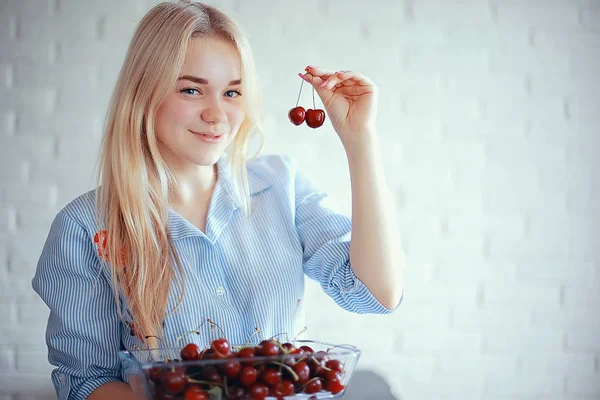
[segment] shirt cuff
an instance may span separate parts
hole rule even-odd
[[[338,289],[341,296],[349,303],[353,305],[357,313],[389,314],[396,310],[402,302],[404,295],[404,289],[402,289],[402,294],[399,303],[392,309],[388,309],[381,304],[359,278],[355,275],[349,260],[341,267],[341,271],[336,271],[331,278],[330,284]]]

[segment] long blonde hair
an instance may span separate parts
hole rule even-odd
[[[174,88],[184,62],[189,42],[194,37],[210,36],[226,40],[233,44],[239,52],[242,70],[242,87],[246,109],[246,115],[233,142],[229,153],[236,195],[245,215],[250,212],[250,198],[246,167],[246,151],[249,138],[256,134],[260,135],[262,148],[262,115],[253,55],[246,35],[233,19],[214,7],[189,1],[180,1],[176,3],[167,2],[156,5],[141,20],[134,34],[116,84],[109,107],[99,164],[98,188],[96,199],[99,221],[104,223],[107,237],[106,250],[118,309],[121,310],[119,292],[125,296],[135,330],[154,347],[158,342],[153,338],[161,336],[172,283],[178,294],[177,306],[184,295],[183,270],[167,228],[169,205],[169,195],[176,187],[176,182],[160,154],[155,133],[155,119],[157,110],[161,103]]]

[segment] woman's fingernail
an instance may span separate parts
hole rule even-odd
[[[300,73],[297,75],[302,78],[304,80],[308,82],[310,82],[310,81],[307,76]]]
[[[329,82],[330,81],[326,80],[322,82],[319,86],[321,88],[325,87]]]

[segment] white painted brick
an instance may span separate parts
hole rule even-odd
[[[505,285],[515,281],[515,264],[512,262],[486,261],[482,253],[479,257],[466,256],[458,253],[457,256],[451,260],[444,257],[439,259],[435,264],[434,274],[434,278],[439,281],[452,283],[459,282],[487,282],[492,284],[496,283]]]
[[[50,115],[44,115],[40,113],[21,113],[18,118],[16,129],[18,134],[23,135],[41,136],[48,135],[79,137],[81,136],[99,138],[103,129],[103,122],[104,118],[99,110],[88,113],[70,110],[69,111],[57,112]]]
[[[481,348],[482,342],[482,334],[452,331],[426,331],[418,330],[416,331],[402,331],[400,335],[399,346],[403,353],[412,354],[432,351],[435,352],[449,352],[453,351],[462,352],[476,352]]]
[[[16,305],[13,303],[0,303],[0,315],[2,315],[3,319],[3,323],[8,326],[12,326],[17,320],[16,315]]]
[[[495,137],[487,138],[485,145],[485,154],[486,162],[495,166],[503,167],[507,160],[510,161],[512,169],[522,169],[537,168],[541,170],[557,166],[565,162],[566,158],[566,150],[561,144],[553,145],[549,143],[542,144],[534,140],[522,136],[508,141]]]
[[[94,65],[84,64],[73,65],[72,63],[64,64],[56,64],[46,65],[23,63],[18,63],[14,69],[14,87],[43,87],[53,85],[64,87],[72,85],[76,86],[76,90],[81,98],[91,97],[87,89],[98,88],[98,74]]]
[[[600,372],[596,371],[586,373],[577,371],[577,372],[567,376],[566,381],[566,386],[567,394],[571,395],[594,396],[596,399],[600,394]]]
[[[497,327],[508,326],[524,327],[529,325],[531,317],[530,312],[525,306],[517,306],[512,303],[504,307],[498,306],[492,306],[475,309],[464,308],[456,308],[452,314],[452,327],[461,331],[484,332],[493,330]]]
[[[557,51],[549,49],[532,48],[523,50],[521,47],[508,47],[503,49],[496,49],[490,48],[485,51],[485,70],[492,74],[498,74],[515,75],[522,74],[549,76],[568,76],[570,69],[570,62],[568,57],[557,57]]]
[[[443,374],[456,374],[455,379],[458,381],[469,381],[464,377],[477,376],[481,374],[494,374],[507,375],[510,377],[514,376],[517,370],[518,360],[516,355],[494,355],[474,353],[457,354],[447,353],[442,353],[437,358],[437,369],[435,373],[441,372]]]
[[[565,100],[561,97],[509,97],[499,96],[495,98],[483,98],[481,108],[482,117],[486,119],[499,120],[506,119],[506,115],[511,115],[511,119],[517,121],[521,121],[542,119],[549,114],[558,116],[565,115]]]
[[[467,73],[478,73],[485,70],[487,63],[487,50],[475,47],[464,47],[456,46],[451,49],[444,45],[439,46],[433,45],[431,46],[419,46],[409,47],[404,50],[403,56],[406,61],[405,67],[407,71],[425,73],[445,73],[455,74],[460,72]]]
[[[513,5],[498,3],[495,8],[498,23],[502,25],[513,26],[532,26],[536,28],[576,28],[579,24],[579,20],[577,8],[566,4],[530,6],[523,6],[523,4]]]
[[[454,237],[430,238],[429,241],[412,241],[408,238],[407,253],[417,257],[427,257],[436,260],[451,260],[457,252],[463,257],[470,259],[477,259],[483,254],[484,248],[484,240],[481,236],[473,235],[474,236]]]
[[[523,376],[516,376],[509,380],[504,376],[492,373],[485,376],[484,393],[503,394],[534,394],[539,395],[562,393],[564,390],[564,380],[561,375],[549,376],[533,374],[527,374]]]
[[[0,108],[34,108],[48,113],[53,110],[56,102],[56,91],[51,88],[35,88],[35,90],[31,88],[9,88],[11,89],[0,90]],[[35,96],[31,95],[33,90],[35,92]]]
[[[8,347],[15,348],[26,343],[35,346],[45,342],[44,336],[45,334],[44,330],[36,330],[22,329],[14,326],[10,327],[2,326],[0,329],[0,348],[4,348]]]
[[[46,185],[53,184],[57,193],[56,201],[65,199],[62,191],[64,188],[75,187],[77,191],[83,191],[96,182],[96,177],[94,174],[94,165],[96,158],[91,155],[86,157],[84,152],[80,158],[49,161],[43,164],[34,164],[31,166],[30,179],[33,184]],[[76,166],[79,172],[74,175],[73,170]],[[56,203],[50,203],[51,206]]]
[[[30,374],[16,373],[14,374],[4,374],[3,376],[4,383],[0,388],[0,394],[19,393],[26,395],[34,396],[37,398],[48,398],[49,393],[53,393],[54,389],[51,382],[49,374]]]
[[[574,350],[578,351],[585,350],[600,350],[600,342],[598,339],[600,336],[600,324],[596,324],[591,326],[587,326],[586,329],[581,329],[580,327],[574,326],[567,327],[566,332],[566,345],[567,350]]]
[[[431,381],[434,368],[435,359],[435,355],[428,355],[404,354],[394,353],[393,357],[389,357],[389,353],[381,348],[376,352],[365,352],[364,357],[361,353],[361,356],[358,368],[370,370],[382,375],[386,375],[385,371],[393,371],[395,376],[402,376],[404,380],[413,380],[421,382],[426,382]],[[392,379],[387,382],[392,383],[398,379]]]
[[[532,309],[532,323],[536,328],[563,329],[567,327],[574,327],[582,329],[594,328],[600,324],[600,320],[593,318],[586,309],[580,306],[562,305],[558,307],[549,307],[535,305]]]
[[[30,136],[26,137],[20,136],[12,136],[3,139],[3,143],[7,144],[0,149],[0,158],[9,157],[18,155],[25,159],[36,159],[40,162],[46,162],[53,156],[54,138],[50,136]]]
[[[86,14],[87,6],[83,9],[83,13],[78,13],[69,15],[61,14],[45,17],[38,15],[28,18],[19,18],[17,21],[17,38],[22,39],[31,40],[37,38],[44,38],[48,40],[70,41],[73,37],[77,40],[93,40],[98,38],[98,18],[95,14]]]
[[[7,88],[11,87],[13,82],[13,78],[12,65],[7,63],[0,63],[0,87],[4,89]]]
[[[49,229],[52,222],[56,216],[58,211],[55,207],[47,210],[29,209],[20,209],[16,211],[16,225],[20,231],[30,231],[44,227]]]
[[[18,372],[32,374],[41,374],[49,376],[51,372],[55,367],[48,363],[41,363],[38,361],[47,358],[47,352],[19,351],[16,356],[16,368]]]
[[[5,139],[10,136],[14,134],[16,122],[16,113],[7,109],[6,111],[0,112],[0,135]]]
[[[11,232],[15,230],[16,226],[16,213],[15,209],[11,206],[0,206],[0,231]],[[1,269],[2,264],[0,264]],[[1,252],[0,255],[1,257]]]
[[[107,0],[100,3],[90,2],[86,2],[86,6],[83,10],[78,0],[61,0],[59,4],[58,13],[64,15],[64,19],[71,18],[76,18],[86,14],[104,14],[108,12],[114,13],[116,11],[118,12],[129,13],[136,10],[141,7],[140,1],[136,0]],[[144,6],[143,10],[147,11]]]
[[[597,266],[591,262],[572,260],[568,262],[558,259],[537,256],[529,259],[525,258],[516,261],[516,276],[519,281],[524,284],[557,285],[565,283],[568,287],[572,285],[578,286],[587,283],[591,280],[598,280]]]
[[[52,206],[55,202],[57,196],[56,189],[53,185],[43,184],[28,184],[27,186],[19,184],[12,184],[3,184],[0,188],[0,204],[8,204],[24,206],[26,205],[39,207]]]
[[[597,275],[591,274],[588,277],[588,282],[584,283],[568,285],[564,288],[564,303],[569,306],[585,306],[596,307],[600,306],[600,280]]]
[[[484,349],[485,353],[495,354],[499,352],[505,353],[509,351],[527,352],[531,354],[545,353],[549,351],[555,351],[563,348],[564,334],[561,330],[535,329],[528,329],[524,327],[517,328],[510,326],[501,328],[499,327],[493,331],[486,332],[484,343]]]
[[[2,50],[0,53],[0,61],[39,63],[48,63],[53,61],[54,53],[54,44],[43,40],[39,40],[39,38],[28,40],[8,40],[4,37],[2,37],[0,43]]]
[[[16,15],[12,15],[7,13],[1,12],[0,15],[0,37],[11,39],[14,39],[16,32]]]
[[[426,23],[429,21],[443,21],[445,24],[461,26],[467,19],[473,26],[487,25],[493,23],[493,19],[492,9],[488,3],[476,1],[458,2],[452,1],[448,2],[430,1],[420,1],[418,2],[410,2],[409,10],[411,19],[417,22],[423,21]]]
[[[40,320],[47,320],[48,312],[48,307],[42,301],[37,301],[33,303],[22,303],[17,305],[17,314],[18,320],[21,326],[28,327],[34,327],[40,325]],[[40,318],[42,316],[45,318]]]
[[[13,278],[12,280],[0,282],[0,302],[18,301],[23,301],[30,300],[36,296],[31,287],[31,279],[27,279],[27,277],[23,277],[21,278]]]
[[[595,7],[584,7],[580,8],[580,16],[582,28],[587,31],[600,32],[600,8],[597,7],[597,3]]]
[[[519,369],[522,375],[528,376],[533,374],[537,375],[559,376],[564,376],[570,374],[590,374],[594,372],[595,368],[594,354],[573,354],[553,352],[548,354],[539,355],[530,355],[524,354],[519,357]]]
[[[13,350],[9,349],[0,349],[0,370],[4,372],[14,371],[15,367],[15,355]]]
[[[529,307],[535,305],[558,306],[560,303],[560,296],[561,290],[558,285],[547,287],[541,287],[534,285],[528,285],[520,283],[510,283],[503,285],[494,285],[486,282],[483,286],[483,304],[496,306],[501,305],[519,304],[520,306]]]
[[[11,155],[4,155],[0,160],[0,181],[12,184],[26,183],[29,173],[29,165],[28,161],[18,154],[13,154]]]

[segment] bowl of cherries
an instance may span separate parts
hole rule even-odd
[[[264,340],[258,344],[233,346],[224,337],[211,341],[210,346],[203,348],[194,343],[189,343],[181,348],[140,349],[129,351],[121,351],[119,355],[125,375],[134,390],[141,399],[229,400],[331,399],[343,396],[361,352],[351,345],[336,345],[319,341],[297,340],[281,343],[276,339]]]

